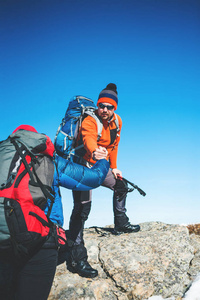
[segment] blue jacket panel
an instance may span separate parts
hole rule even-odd
[[[63,226],[64,221],[63,210],[61,195],[59,185],[58,172],[57,174],[56,166],[55,168],[54,177],[52,187],[53,192],[54,190],[55,196],[55,197],[53,205],[50,216],[51,221],[62,226]],[[48,198],[47,203],[45,209],[45,213],[46,215],[51,204],[51,200],[49,199]]]

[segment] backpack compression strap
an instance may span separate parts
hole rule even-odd
[[[23,152],[17,143],[14,139],[15,138],[11,138],[11,142],[12,142],[16,149],[16,150],[22,159],[22,161],[26,169],[29,174],[31,181],[30,179],[30,184],[34,186],[40,187],[45,197],[50,199],[51,200],[51,204],[47,214],[47,216],[50,216],[51,211],[54,201],[54,193],[51,188],[50,188],[42,183],[36,172],[33,164],[32,163],[33,173],[31,170],[31,166],[27,163],[25,156]],[[25,149],[27,151],[31,158],[34,163],[39,163],[35,155],[21,142],[20,142]],[[37,181],[34,180],[33,174],[34,172],[35,178],[36,176]]]

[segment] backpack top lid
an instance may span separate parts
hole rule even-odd
[[[0,142],[0,189],[5,189],[10,179],[9,176],[9,172],[13,159],[17,158],[16,153],[16,149],[13,143],[14,141],[21,149],[21,146],[26,149],[29,153],[31,153],[35,156],[47,156],[52,158],[54,153],[54,146],[49,137],[44,134],[39,133],[31,126],[27,125],[23,125],[16,128],[12,134],[5,140]],[[11,178],[15,178],[16,173],[15,171],[13,177]],[[26,128],[31,130],[24,129]]]
[[[37,134],[37,130],[32,126],[28,125],[21,125],[17,127],[13,132],[14,133],[19,130],[21,129],[29,131],[36,132]]]
[[[93,111],[98,108],[96,106],[92,99],[88,98],[87,97],[78,95],[71,98],[71,100],[70,100],[66,111],[65,118],[68,117],[73,116],[71,117],[77,116],[78,117],[84,113],[86,109],[87,110],[93,110]]]
[[[49,137],[44,134],[40,133],[38,133],[36,129],[32,126],[28,125],[19,125],[13,132],[10,136],[10,137],[15,139],[17,141],[21,142],[29,149],[33,151],[33,153],[38,154],[42,154],[47,155],[51,157],[53,157],[54,151],[54,146]]]

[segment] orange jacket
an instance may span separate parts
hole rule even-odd
[[[87,116],[83,121],[80,129],[79,134],[78,140],[82,137],[83,144],[86,151],[86,153],[83,157],[84,159],[93,164],[97,161],[92,160],[92,154],[98,146],[101,146],[106,148],[108,152],[107,159],[110,163],[110,166],[113,170],[113,168],[117,168],[117,158],[118,146],[120,139],[120,134],[122,125],[122,121],[120,117],[117,115],[119,123],[119,127],[120,131],[118,131],[116,138],[114,142],[115,143],[110,144],[111,140],[110,131],[114,129],[116,129],[115,118],[115,114],[111,120],[112,121],[103,120],[103,127],[100,139],[97,142],[98,135],[98,131],[97,124],[94,118],[90,116]]]

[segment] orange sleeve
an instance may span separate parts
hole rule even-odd
[[[97,124],[94,118],[93,118],[89,116],[83,120],[81,128],[81,132],[84,146],[85,149],[89,155],[92,155],[96,148],[98,148],[97,141],[98,136],[97,129]]]

